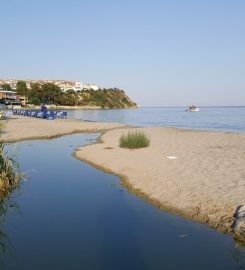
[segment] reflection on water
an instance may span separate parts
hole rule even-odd
[[[14,252],[14,247],[10,240],[7,233],[5,229],[5,220],[9,212],[16,212],[20,213],[19,208],[17,204],[11,196],[13,192],[19,190],[21,185],[21,181],[24,179],[24,175],[19,170],[19,163],[15,160],[14,155],[12,155],[6,151],[6,143],[0,143],[1,155],[0,153],[1,164],[0,168],[1,176],[1,181],[0,204],[0,266],[2,270],[4,266],[3,260],[4,256],[12,256],[13,258]]]
[[[100,171],[72,157],[72,153],[76,147],[89,143],[99,135],[88,134],[61,137],[53,140],[25,142],[17,143],[20,148],[18,160],[22,171],[35,170],[31,177],[31,181],[23,183],[21,192],[13,193],[14,199],[4,202],[2,207],[1,224],[3,233],[1,239],[4,247],[1,259],[7,269],[25,270],[74,269],[102,270],[139,269],[170,270],[185,269],[192,270],[220,269],[224,270],[239,269],[245,269],[245,252],[243,248],[236,246],[232,238],[209,228],[204,225],[193,223],[155,208],[144,201],[127,192],[120,184],[117,177]],[[21,210],[21,215],[12,210],[16,204]]]
[[[237,244],[237,247],[233,249],[230,250],[231,255],[234,259],[236,262],[238,267],[236,268],[241,269],[245,269],[245,252],[244,247],[245,249],[244,245],[243,247],[241,246],[240,248]]]
[[[14,246],[6,231],[5,226],[5,221],[7,214],[9,211],[13,211],[16,213],[20,213],[20,210],[17,204],[15,203],[13,198],[9,195],[2,198],[0,198],[0,265],[0,269],[4,269],[4,257],[7,256],[14,257]]]

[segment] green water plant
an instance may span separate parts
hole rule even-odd
[[[119,145],[123,148],[136,149],[141,148],[148,147],[150,143],[150,139],[149,138],[143,131],[136,130],[134,131],[130,131],[126,134],[121,135]]]
[[[12,190],[17,187],[21,178],[21,173],[20,175],[19,170],[18,165],[16,161],[6,156],[6,154],[4,150],[4,143],[0,143],[0,195],[8,192]]]
[[[17,187],[18,187],[20,181],[22,177],[19,169],[18,164],[14,159],[7,156],[5,149],[5,143],[0,141],[0,197],[4,196],[6,194]],[[3,122],[0,125],[0,137],[1,135],[2,129],[4,126]]]

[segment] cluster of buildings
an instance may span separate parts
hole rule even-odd
[[[0,79],[0,99],[0,103],[3,103],[7,105],[23,105],[25,106],[28,101],[26,97],[24,96],[18,95],[15,91],[17,88],[17,82],[20,81],[25,81],[28,89],[31,89],[31,84],[36,83],[42,85],[47,83],[51,83],[56,85],[60,87],[61,91],[65,92],[68,90],[80,91],[87,90],[99,90],[99,86],[98,86],[94,84],[82,84],[82,83],[78,81],[56,80],[23,80],[9,79],[3,80],[5,79]],[[1,85],[5,84],[9,84],[12,90],[13,91],[9,91],[2,89]]]
[[[36,83],[40,84],[41,85],[48,83],[52,83],[58,86],[59,86],[62,91],[72,90],[76,91],[89,90],[93,89],[94,90],[98,90],[99,88],[100,87],[94,84],[84,84],[78,81],[57,80],[22,80],[20,81],[25,81],[26,83],[27,88],[29,89],[31,88],[31,84]],[[20,80],[13,79],[9,79],[3,80],[0,79],[0,85],[5,84],[9,84],[12,90],[16,90],[17,84],[18,80],[19,82]]]

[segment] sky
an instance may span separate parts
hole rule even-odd
[[[93,83],[103,87],[117,87],[125,90],[128,95],[141,106],[186,106],[192,104],[199,106],[231,105],[241,106],[245,104],[245,0],[41,0],[0,0],[0,78],[33,79],[57,79],[76,80],[85,83]]]

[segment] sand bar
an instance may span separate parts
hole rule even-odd
[[[102,143],[99,143],[79,148],[76,152],[76,157],[86,161],[107,171],[120,175],[125,183],[136,192],[143,194],[157,204],[165,209],[172,211],[199,222],[206,223],[210,226],[225,232],[232,232],[233,216],[238,206],[245,204],[245,134],[234,133],[199,131],[170,128],[145,128],[144,131],[151,139],[150,147],[143,149],[132,150],[119,148],[118,144],[120,135],[127,130],[115,130],[105,133],[101,138]]]
[[[31,139],[36,139],[49,138],[56,137],[68,134],[87,132],[102,132],[116,128],[121,128],[125,126],[124,125],[116,123],[89,122],[80,120],[66,119],[62,119],[48,120],[29,117],[21,116],[14,116],[14,118],[10,119],[7,123],[1,136],[1,141],[8,142],[12,142]]]

